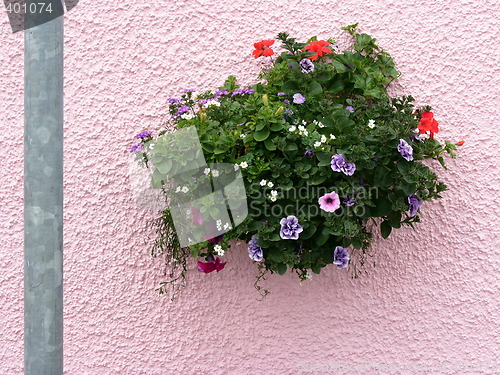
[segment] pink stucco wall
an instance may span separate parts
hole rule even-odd
[[[65,353],[65,373],[78,375],[151,374],[408,374],[500,374],[499,252],[500,236],[497,217],[499,208],[499,59],[498,20],[500,5],[496,0],[378,0],[326,1],[186,0],[146,2],[83,1],[66,16],[65,73]],[[273,293],[261,303],[252,285],[257,272],[244,250],[227,254],[228,266],[219,274],[200,275],[193,269],[189,272],[190,284],[174,304],[153,290],[161,280],[162,264],[150,258],[145,243],[147,213],[136,209],[127,177],[128,148],[133,135],[140,130],[157,130],[166,111],[165,100],[185,88],[211,88],[222,83],[226,76],[233,73],[249,84],[259,67],[251,55],[252,43],[284,30],[304,39],[314,33],[324,38],[340,34],[340,26],[360,22],[361,30],[372,34],[392,54],[404,74],[393,89],[395,93],[412,93],[421,104],[432,103],[441,126],[440,139],[465,140],[458,159],[449,162],[449,171],[437,170],[450,187],[443,200],[425,206],[418,231],[399,230],[388,240],[376,240],[372,249],[377,265],[356,281],[348,273],[331,268],[300,286],[295,276],[270,277],[265,284]],[[0,374],[22,374],[23,362],[23,33],[11,34],[5,12],[0,19],[0,130],[1,134],[0,193]],[[344,370],[327,370],[326,365],[341,364]]]

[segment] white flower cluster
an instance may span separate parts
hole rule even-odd
[[[215,100],[209,100],[209,101],[203,104],[202,107],[204,108],[208,108],[212,106],[220,107],[220,105],[221,105],[219,101]]]
[[[320,128],[324,128],[325,126],[324,124],[316,120],[314,120],[313,123],[314,125],[319,127]]]
[[[215,253],[219,256],[224,256],[225,252],[220,245],[215,245],[214,248]]]
[[[208,176],[210,174],[212,174],[213,177],[218,177],[219,175],[219,171],[215,169],[205,168],[204,170],[204,174]]]
[[[302,125],[297,125],[299,126],[293,125],[289,128],[290,133],[291,132],[296,132],[298,129],[298,134],[303,136],[307,136],[309,134],[306,128],[307,124],[308,123],[304,120],[302,120]]]
[[[274,187],[274,183],[270,181],[268,181],[264,179],[260,181],[260,186],[267,186],[271,188]]]
[[[182,192],[184,193],[188,193],[189,192],[189,188],[186,186],[182,186],[184,187],[177,186],[176,190],[174,191],[177,193]]]
[[[191,113],[183,113],[180,117],[185,120],[189,120],[195,117],[195,115]]]
[[[268,196],[271,201],[274,202],[278,199],[277,198],[278,192],[276,190],[272,190],[270,195]]]

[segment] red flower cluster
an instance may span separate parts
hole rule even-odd
[[[253,53],[254,57],[257,58],[261,56],[270,56],[274,54],[274,51],[269,47],[274,44],[274,40],[262,40],[261,42],[255,43],[254,44],[255,51],[254,49]]]
[[[304,48],[309,52],[314,52],[317,54],[309,57],[308,58],[314,61],[325,54],[332,53],[332,51],[326,46],[330,45],[330,43],[326,41],[322,40],[318,41],[314,41],[309,44]]]
[[[434,134],[439,132],[438,123],[433,117],[433,113],[431,112],[423,112],[418,127],[420,131],[420,134],[425,134],[428,130],[430,133],[430,138],[432,139],[434,138]]]

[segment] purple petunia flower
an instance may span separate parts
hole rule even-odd
[[[304,58],[306,59],[302,59],[299,64],[301,68],[301,71],[306,74],[313,72],[315,68],[314,65],[314,64],[310,59]]]
[[[138,145],[133,145],[130,151],[130,153],[139,152],[143,152],[144,150],[143,146],[140,144],[136,144]]]
[[[292,110],[288,108],[285,109],[285,114],[289,116],[293,115],[294,114],[293,110]]]
[[[334,251],[334,260],[333,264],[337,265],[338,270],[339,269],[346,268],[348,265],[350,258],[350,256],[347,249],[340,246],[337,246]]]
[[[418,198],[416,194],[413,194],[408,197],[408,200],[410,215],[412,217],[416,215],[418,210],[423,204],[423,202]]]
[[[299,237],[299,235],[303,230],[298,221],[297,217],[291,215],[281,219],[280,224],[281,224],[280,235],[281,239],[288,239],[297,240]]]
[[[355,172],[356,168],[355,164],[351,162],[347,162],[343,155],[341,154],[337,154],[332,156],[331,165],[332,170],[336,172],[342,172],[348,176],[352,176]]]
[[[297,93],[293,95],[293,102],[296,104],[303,104],[306,100],[306,98],[302,95],[299,93]]]
[[[355,204],[355,200],[354,197],[350,196],[351,195],[346,195],[346,196],[343,200],[343,204],[345,204],[347,206],[353,206]]]
[[[397,148],[402,157],[408,161],[412,161],[413,159],[413,149],[405,140],[401,139],[400,138],[400,142]]]
[[[279,92],[278,91],[277,96],[282,97],[280,96],[284,96],[287,95],[283,92]]]
[[[286,98],[283,102],[285,103],[283,104],[290,104],[290,101],[287,99]]]
[[[354,109],[352,106],[347,106],[346,108],[350,113],[354,113],[355,110]]]
[[[304,157],[308,158],[312,158],[314,155],[314,151],[311,149],[307,149],[304,154]]]
[[[254,234],[248,244],[248,253],[250,258],[255,261],[259,262],[263,260],[263,251],[261,247],[257,244],[257,242],[259,238],[255,235]]]
[[[152,136],[153,133],[149,131],[145,132],[138,133],[135,137],[137,139],[144,139],[149,137]]]

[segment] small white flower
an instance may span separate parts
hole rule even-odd
[[[185,193],[189,192],[189,188],[187,186],[184,186],[184,188],[183,186],[181,190],[184,194]]]
[[[205,176],[206,175],[210,174],[211,169],[209,168],[205,168],[204,171]]]
[[[179,186],[178,185],[175,191],[175,193],[179,193],[181,191],[181,187]]]
[[[189,120],[195,117],[195,115],[190,113],[183,113],[180,117],[185,120]]]
[[[234,164],[233,169],[234,167],[234,171],[235,171],[239,170],[239,166],[236,164]]]
[[[153,151],[155,146],[155,143],[150,143],[149,146],[150,151]]]
[[[270,200],[273,202],[275,202],[277,199],[277,197],[275,196],[269,196]]]
[[[221,226],[222,224],[222,222],[219,218],[216,222],[217,226]]]
[[[245,161],[241,162],[239,165],[240,167],[245,169],[246,168],[248,167],[248,163]]]
[[[271,196],[275,196],[275,198],[278,194],[278,192],[276,190],[272,190],[271,192]]]
[[[307,125],[307,122],[304,120],[302,120],[302,123],[303,125]]]
[[[308,135],[308,131],[306,130],[305,130],[300,134],[306,136]]]
[[[321,146],[323,144],[319,141],[317,141],[314,143],[314,147],[317,148]]]
[[[299,125],[298,127],[299,131],[304,131],[305,129],[306,128],[302,125]]]
[[[321,135],[321,143],[323,143],[327,142],[327,137],[325,135]]]
[[[375,127],[375,121],[372,119],[370,119],[368,123],[368,127],[372,129]]]
[[[300,282],[302,286],[302,282],[306,280],[312,280],[313,275],[309,271],[305,271],[307,272],[302,276],[304,277]]]
[[[295,125],[291,125],[293,126],[290,126],[289,131],[292,132],[296,131],[296,129],[297,129]]]
[[[318,123],[318,127],[323,128],[326,126],[320,122]]]
[[[336,136],[332,134],[330,134],[330,138],[331,140],[335,140],[336,138]]]
[[[225,229],[223,230],[231,230],[232,228],[230,224],[229,223],[225,223],[223,228]]]
[[[215,245],[214,248],[215,253],[219,256],[222,256],[226,253],[225,252],[220,245]]]
[[[267,184],[267,180],[264,179],[260,181],[260,186],[265,186]]]
[[[244,137],[245,139],[247,135],[245,134],[240,134],[240,138],[244,139]]]
[[[219,171],[217,170],[212,170],[212,176],[214,177],[218,177],[219,175]]]
[[[270,181],[267,183],[267,185],[270,189],[271,188],[274,186],[274,183]]]

